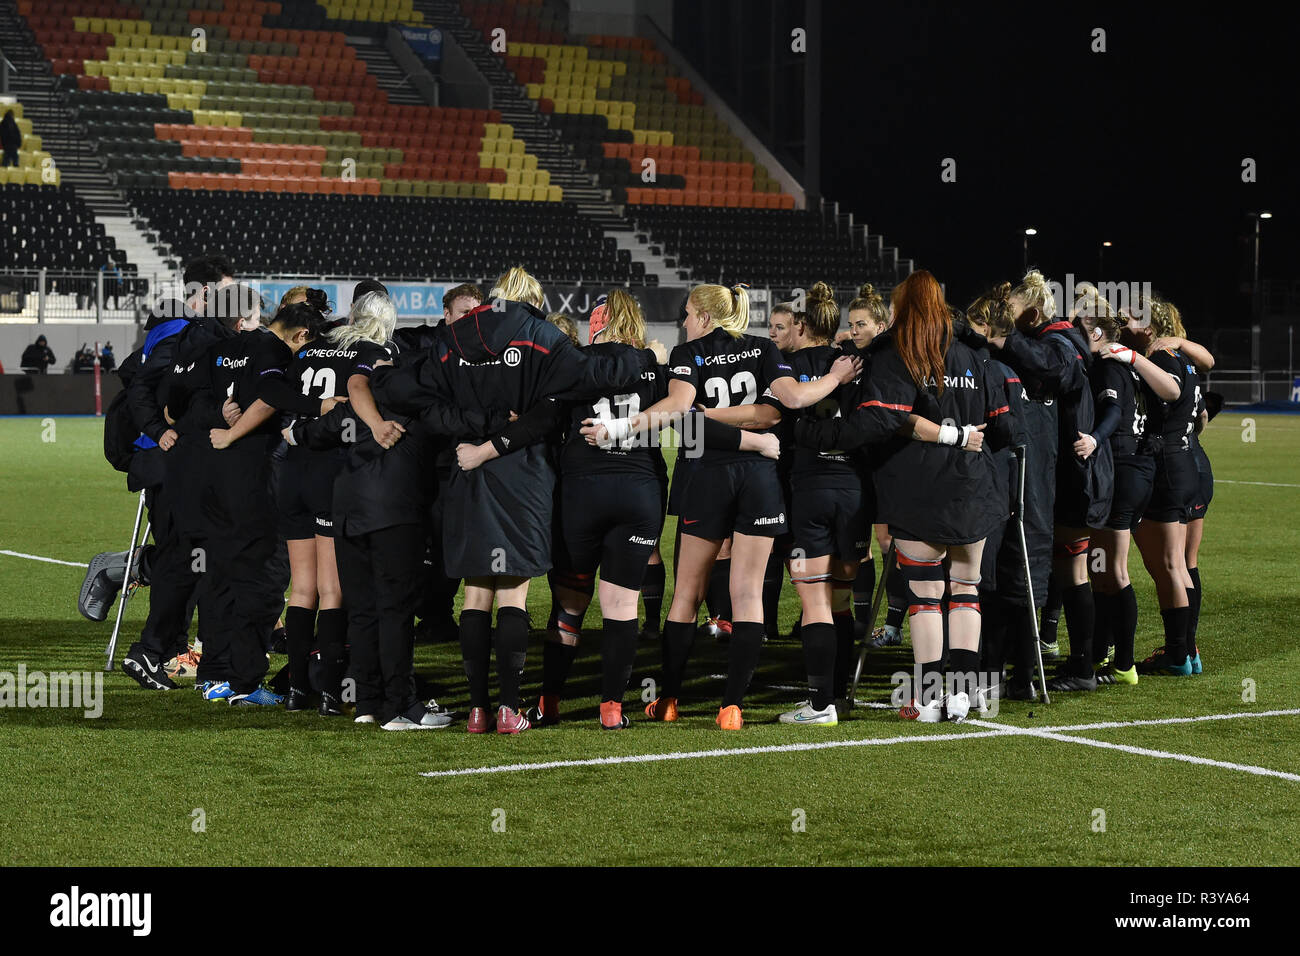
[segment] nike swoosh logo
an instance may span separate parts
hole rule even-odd
[[[699,519],[684,519],[683,522],[685,524],[689,524],[698,523]]]
[[[145,666],[147,670],[150,674],[156,674],[159,669],[158,666],[153,664],[148,661],[147,656],[144,659]]]

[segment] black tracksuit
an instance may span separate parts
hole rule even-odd
[[[180,441],[166,453],[155,444],[169,428],[162,412],[167,403],[169,379],[178,357],[201,343],[207,344],[231,334],[211,319],[180,308],[181,316],[189,323],[177,332],[155,343],[137,366],[134,353],[125,360],[121,370],[132,420],[141,434],[140,447],[132,456],[127,482],[130,489],[144,488],[154,546],[150,556],[150,611],[133,652],[140,648],[163,661],[186,649],[189,616],[202,578],[193,568],[192,545],[184,517],[187,505],[197,499],[192,480],[197,471],[183,468],[190,446]]]
[[[426,408],[419,420],[395,413],[379,402],[381,416],[403,425],[406,432],[391,449],[383,450],[348,403],[341,403],[325,416],[296,424],[292,431],[299,446],[319,451],[347,448],[347,457],[333,484],[333,514],[336,551],[348,620],[352,676],[356,682],[357,715],[373,714],[381,724],[402,714],[418,721],[423,712],[416,694],[413,665],[414,619],[424,581],[423,559],[428,532],[429,504],[438,487],[428,479],[435,459],[448,434],[483,438],[506,419],[437,403]],[[354,440],[347,442],[347,429],[354,429]]]
[[[226,425],[219,412],[220,403],[230,397],[246,412],[258,397],[274,407],[284,407],[295,395],[283,378],[292,353],[274,333],[259,329],[219,341],[177,369],[171,380],[168,403],[174,418],[184,423],[184,442],[191,443],[202,472],[192,476],[198,483],[197,529],[205,562],[200,622],[204,622],[204,653],[197,676],[200,681],[229,681],[235,694],[254,692],[267,671],[265,643],[283,604],[282,595],[267,583],[267,568],[276,548],[276,511],[271,484],[271,456],[280,439],[276,416],[224,450],[211,449],[206,430]]]

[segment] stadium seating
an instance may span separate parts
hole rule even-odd
[[[85,128],[108,169],[121,186],[367,195],[470,196],[485,199],[560,202],[563,194],[496,111],[393,105],[338,29],[360,23],[423,22],[408,0],[355,0],[321,5],[295,0],[269,4],[260,0],[139,0],[93,4],[20,0],[19,6],[57,74],[73,78],[77,88],[68,94],[68,106]],[[191,33],[202,28],[202,44]]]
[[[870,276],[866,250],[835,230],[833,222],[815,211],[787,210],[661,208],[642,205],[629,209],[637,229],[649,234],[651,241],[663,247],[665,254],[690,264],[698,281],[753,282],[757,279],[781,288],[807,287],[808,283],[821,279],[838,288],[855,288]]]
[[[91,272],[106,268],[112,275],[105,287],[109,294],[135,293],[137,289],[136,266],[131,264],[90,210],[69,186],[0,184],[0,268],[28,272],[44,269],[56,270],[47,278],[46,291],[52,294],[75,294],[88,297],[94,292],[95,280],[85,276],[71,277],[61,274],[67,271]],[[7,277],[6,284],[10,290],[28,294],[37,291],[39,280],[35,275]]]
[[[18,167],[0,167],[0,185],[17,184],[56,186],[61,183],[61,175],[54,165],[48,152],[43,151],[41,137],[33,132],[31,120],[24,117],[22,103],[0,101],[0,117],[12,110],[22,136]]]
[[[781,194],[778,184],[691,87],[689,81],[672,73],[664,55],[646,38],[594,35],[579,43],[570,42],[563,32],[563,15],[538,0],[507,0],[493,3],[466,5],[463,11],[490,41],[493,30],[503,26],[510,40],[502,60],[557,130],[569,141],[617,202],[630,205],[719,206],[767,209],[794,209],[794,197]]]
[[[127,196],[182,260],[213,248],[215,238],[245,274],[380,275],[390,278],[494,278],[506,264],[523,263],[543,281],[594,281],[624,283],[644,278],[637,266],[569,203],[533,202],[496,202],[467,195],[424,199],[407,195],[364,196],[333,193],[322,196],[177,189],[135,189]]]

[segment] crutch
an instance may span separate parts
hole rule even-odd
[[[850,708],[854,704],[861,675],[869,649],[869,642],[874,630],[874,625],[882,599],[886,591],[886,583],[895,559],[895,545],[892,538],[884,558],[882,572],[877,584],[876,593],[873,600],[869,624],[864,633],[857,660],[849,695]]]
[[[143,538],[139,537],[140,527],[145,509],[145,492],[141,490],[130,545],[127,550],[126,565],[123,578],[123,585],[114,627],[106,653],[105,673],[114,670],[114,657],[127,601],[137,586],[132,577],[132,571],[137,555],[147,541],[152,524],[146,521]]]
[[[1044,704],[1050,704],[1039,636],[1039,628],[1033,591],[1032,576],[1025,532],[1024,515],[1026,468],[1026,449],[1024,445],[1013,447],[1018,469],[1016,507],[1016,522],[1026,575],[1025,579],[1029,614],[1033,635],[1033,641]]]

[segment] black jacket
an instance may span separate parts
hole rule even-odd
[[[981,540],[1008,517],[1006,499],[998,497],[993,454],[1011,441],[1003,383],[978,352],[960,341],[951,341],[945,359],[945,388],[939,394],[936,382],[917,387],[893,346],[877,352],[858,407],[850,416],[816,421],[804,419],[795,427],[798,443],[821,449],[851,449],[867,443],[879,446],[879,463],[874,473],[878,521],[890,524],[891,532],[923,541],[944,544],[963,544]],[[938,423],[947,421],[959,425],[986,424],[984,448],[976,454],[961,448],[917,441],[897,434],[913,413]]]
[[[1019,373],[1030,399],[1054,402],[1057,407],[1058,442],[1055,516],[1057,524],[1074,527],[1101,527],[1108,516],[1113,492],[1113,462],[1109,442],[1102,442],[1088,459],[1081,459],[1072,448],[1080,433],[1091,435],[1095,427],[1095,409],[1089,374],[1093,358],[1081,331],[1070,322],[1056,321],[1025,335],[1012,330],[997,357]]]
[[[527,411],[545,399],[593,399],[639,381],[643,361],[635,350],[607,356],[578,349],[536,309],[523,303],[498,300],[484,304],[448,328],[431,350],[398,367],[377,369],[371,380],[375,400],[397,413],[419,418],[432,407],[445,404],[490,415]],[[556,471],[549,446],[541,443],[492,461],[471,472],[452,470],[444,504],[443,547],[447,573],[453,577],[513,576],[536,577],[551,568],[551,519]],[[452,440],[482,441],[487,435],[472,429],[451,435]]]

